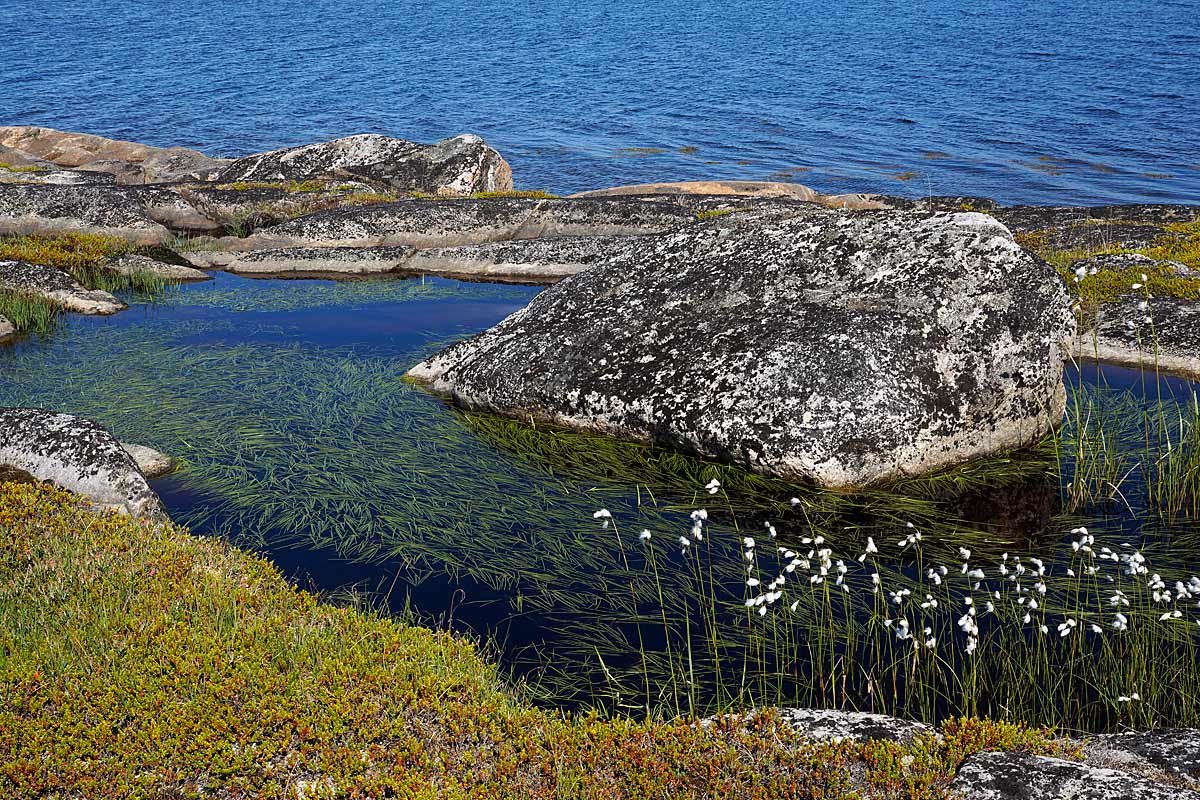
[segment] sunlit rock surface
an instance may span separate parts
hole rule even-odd
[[[125,309],[126,304],[106,291],[87,289],[77,283],[68,273],[56,267],[9,260],[0,260],[0,289],[43,297],[68,310],[88,315],[109,315]]]
[[[1200,379],[1200,303],[1169,298],[1145,298],[1130,296],[1101,307],[1094,330],[1081,334],[1075,345],[1075,355],[1079,358],[1123,365],[1143,369],[1152,374],[1156,372],[1175,373]]]
[[[811,740],[846,740],[861,741],[884,740],[908,744],[917,734],[932,734],[934,729],[925,724],[880,714],[860,712],[817,709],[783,708],[777,711],[782,720]]]
[[[462,135],[427,145],[375,134],[362,134],[329,141],[257,154],[238,159],[221,170],[216,179],[223,182],[240,181],[301,180],[319,177],[342,177],[365,180],[396,189],[446,196],[462,196],[477,192],[501,191],[512,189],[512,172],[507,162],[478,136]]]
[[[1200,793],[1117,770],[1076,762],[1024,753],[1000,753],[986,752],[967,758],[951,788],[969,800],[1200,800]]]
[[[47,481],[88,499],[99,507],[137,516],[162,514],[162,506],[132,457],[109,432],[97,423],[76,416],[29,408],[2,408],[0,412],[0,464],[28,473],[38,480]]]
[[[113,176],[108,180],[124,184],[140,184],[209,179],[217,169],[228,163],[228,159],[214,159],[194,150],[178,147],[163,148],[82,133],[68,132],[36,126],[0,126],[0,146],[5,153],[4,161],[12,163],[11,153],[20,153],[23,163],[33,163],[62,168],[79,168],[73,174],[105,174]]]
[[[177,466],[175,459],[159,451],[144,445],[121,443],[121,447],[132,457],[139,471],[147,478],[156,478],[173,472]]]
[[[1065,398],[1061,362],[1074,325],[1063,285],[1048,266],[1016,245],[1005,227],[983,214],[846,213],[809,205],[791,219],[749,225],[734,214],[650,238],[549,289],[502,323],[414,367],[409,374],[462,405],[645,440],[731,461],[752,469],[830,486],[854,486],[927,471],[1035,441],[1060,420]]]
[[[169,239],[170,235],[164,226],[150,217],[146,197],[131,187],[91,186],[19,185],[0,184],[0,234],[39,234],[48,235],[72,233],[104,234],[128,240],[140,244],[157,244]]]

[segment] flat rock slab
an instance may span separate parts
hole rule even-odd
[[[19,261],[0,260],[0,288],[12,291],[43,297],[68,310],[87,315],[110,315],[125,309],[126,305],[108,292],[87,289],[78,284],[68,273],[56,267]]]
[[[1051,268],[1019,247],[1001,224],[982,214],[927,215],[908,212],[842,212],[809,205],[802,216],[755,226],[721,217],[650,238],[556,285],[492,329],[449,348],[408,373],[465,406],[652,442],[734,462],[750,469],[834,487],[855,486],[928,471],[1035,441],[1060,421],[1065,399],[1061,364],[1075,326],[1063,284]]]
[[[89,233],[113,236],[139,244],[158,244],[170,238],[168,230],[149,216],[146,196],[116,187],[98,186],[11,185],[0,184],[0,234],[42,234]],[[159,205],[170,207],[171,202],[164,197]]]
[[[468,246],[415,250],[401,266],[402,271],[415,273],[529,282],[552,283],[579,272],[626,249],[641,246],[641,236],[603,236],[575,237],[565,236],[515,240]]]
[[[1156,782],[1116,770],[1092,766],[1082,763],[1024,753],[988,753],[972,756],[964,762],[951,788],[968,800],[1200,800],[1200,793]]]
[[[68,168],[84,167],[87,171],[111,173],[118,182],[136,184],[206,179],[217,169],[228,163],[228,159],[213,159],[197,151],[179,147],[163,148],[87,134],[61,131],[49,128],[30,126],[0,127],[0,146],[23,153],[26,157]]]
[[[241,274],[260,274],[264,275],[298,273],[360,275],[396,272],[414,253],[412,248],[396,246],[372,248],[352,247],[305,247],[250,251],[238,254],[223,267],[226,271]]]
[[[38,480],[46,481],[86,498],[99,507],[137,516],[157,515],[162,513],[161,503],[138,468],[134,459],[108,431],[95,422],[75,416],[28,408],[0,408],[0,463],[28,473]]]
[[[765,181],[702,180],[701,181],[663,182],[627,185],[578,193],[570,196],[577,198],[635,195],[684,195],[693,196],[716,195],[741,197],[749,199],[787,199],[816,203],[836,208],[859,210],[878,210],[892,207],[880,196],[857,194],[826,195],[806,186],[794,183]]]
[[[776,710],[783,721],[812,740],[841,740],[864,741],[884,740],[905,743],[911,742],[915,736],[935,733],[932,727],[921,723],[873,713],[816,709],[783,708]]]
[[[498,153],[477,136],[461,135],[430,146],[376,134],[363,134],[329,141],[257,154],[238,159],[220,171],[216,179],[221,182],[296,180],[325,177],[332,178],[342,177],[362,180],[396,189],[448,196],[464,196],[476,192],[503,191],[512,189],[512,169]]]
[[[1132,295],[1101,307],[1094,331],[1080,335],[1074,347],[1076,357],[1144,369],[1151,372],[1160,371],[1200,378],[1200,303],[1170,298],[1143,299]]]
[[[132,275],[140,273],[147,273],[161,277],[171,282],[189,282],[211,280],[212,276],[201,270],[179,263],[170,263],[139,254],[129,253],[117,257],[105,263],[105,267],[123,275]]]
[[[581,200],[537,200],[521,198],[444,200],[411,200],[323,211],[267,228],[239,242],[229,242],[244,249],[269,249],[300,246],[337,247],[372,247],[401,245],[421,248],[452,247],[518,239],[558,236],[633,235],[657,232],[696,221],[693,213],[676,205],[618,198]]]

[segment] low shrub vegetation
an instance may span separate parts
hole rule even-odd
[[[705,727],[685,719],[638,721],[587,714],[572,717],[531,707],[500,685],[497,675],[469,642],[448,633],[414,627],[359,609],[332,606],[289,585],[269,562],[165,523],[91,512],[66,494],[37,484],[0,484],[0,792],[12,797],[289,797],[538,798],[747,797],[751,798],[944,797],[961,760],[983,749],[1008,749],[1074,757],[1078,746],[1022,726],[966,720],[949,720],[937,736],[919,736],[911,743],[807,743],[771,713],[726,718]]]

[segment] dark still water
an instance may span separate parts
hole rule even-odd
[[[1030,203],[1197,202],[1200,188],[1200,39],[1196,0],[1167,2],[1082,0],[884,3],[680,0],[639,3],[411,2],[366,3],[353,0],[158,2],[0,0],[7,47],[0,48],[0,124],[43,125],[231,155],[367,131],[429,141],[470,130],[486,137],[510,160],[519,186],[564,192],[639,181],[719,177],[793,180],[832,192],[875,191],[906,195],[973,194]]]
[[[176,521],[268,555],[300,584],[337,597],[350,597],[477,636],[504,671],[545,702],[673,713],[775,703],[848,706],[932,719],[951,713],[976,713],[1097,730],[1125,725],[1200,724],[1200,627],[1196,624],[1200,561],[1200,422],[1192,383],[1088,365],[1069,373],[1073,409],[1060,439],[1026,454],[988,459],[950,475],[852,495],[818,492],[654,449],[457,411],[402,378],[408,368],[448,343],[484,329],[528,303],[538,288],[416,278],[340,282],[255,280],[217,273],[214,281],[183,287],[110,318],[66,317],[52,336],[0,347],[0,405],[40,406],[96,418],[124,440],[153,446],[187,461],[179,472],[154,483]],[[1124,558],[1138,551],[1177,597],[1181,618],[1143,598],[1144,578],[1121,573],[1129,562],[1087,561],[1070,544],[1080,526]],[[1108,595],[1118,587],[1129,595],[1141,622],[1118,641],[1057,638],[1067,616],[1111,630]],[[962,601],[969,596],[1002,610],[984,619],[976,656],[967,655]],[[938,658],[914,661],[914,637],[898,638],[900,617],[925,641],[939,640]],[[1026,558],[1029,576],[1010,584],[998,569]],[[1148,700],[1134,709],[1114,699],[1134,691]],[[1022,616],[1030,595],[1043,605],[1027,623]],[[915,530],[924,535],[918,547],[900,543]],[[777,590],[769,608],[748,603]],[[947,565],[945,579],[928,577],[934,565]],[[697,539],[692,511],[706,510]],[[722,489],[711,495],[703,488],[715,477]],[[987,578],[969,576],[966,559]],[[1079,684],[1057,680],[1066,668]]]

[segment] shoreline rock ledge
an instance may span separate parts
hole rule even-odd
[[[1016,244],[1007,228],[993,218],[979,213],[844,212],[808,205],[787,218],[753,221],[753,215],[729,215],[646,238],[547,290],[495,327],[447,349],[411,369],[408,376],[465,407],[611,434],[726,460],[750,469],[830,487],[853,487],[934,470],[1036,441],[1061,419],[1065,398],[1061,364],[1076,327],[1063,284],[1048,265]]]

